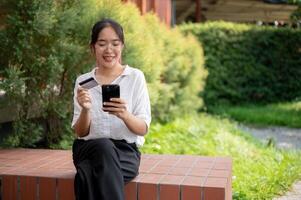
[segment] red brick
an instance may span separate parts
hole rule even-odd
[[[17,180],[17,176],[13,176],[14,175],[10,176],[3,176],[2,183],[3,196],[3,200],[13,200],[18,198],[16,197],[20,196],[17,194],[18,189],[16,188],[18,187]]]
[[[149,171],[149,172],[153,174],[166,174],[171,171],[172,167],[168,166],[157,166],[153,168]]]
[[[139,173],[148,173],[152,170],[153,166],[151,165],[141,164],[139,168]]]
[[[125,190],[124,188],[125,194],[125,199],[128,200],[137,200],[137,183],[135,182],[129,182],[131,183],[127,183],[125,186]]]
[[[26,177],[22,176],[21,178],[20,176],[20,195],[21,199],[36,199],[37,197],[37,178],[35,177]]]
[[[200,200],[202,195],[201,187],[193,186],[188,186],[185,185],[181,186],[181,200]]]
[[[218,163],[230,163],[231,164],[232,163],[232,159],[229,157],[217,157],[219,156],[215,157],[215,162]]]
[[[193,166],[196,161],[197,160],[186,161],[188,160],[182,160],[178,162],[177,162],[175,166],[178,167],[185,167],[189,168]]]
[[[158,195],[159,195],[158,192],[158,186],[157,184],[143,183],[138,183],[138,199],[141,200],[156,200]]]
[[[144,174],[144,175],[140,177],[139,182],[144,183],[158,184],[162,178],[164,176],[160,174]]]
[[[188,174],[190,176],[200,176],[207,177],[210,171],[209,169],[198,168],[194,168],[192,170],[191,168],[191,172],[190,170]]]
[[[213,169],[222,170],[231,170],[232,168],[232,163],[230,163],[218,162],[217,164],[216,162],[213,168]]]
[[[167,175],[165,176],[160,180],[160,184],[166,184],[170,185],[172,184],[176,185],[180,185],[183,181],[185,177],[186,176],[171,175]]]
[[[204,169],[212,169],[214,165],[214,163],[212,162],[202,161],[198,161],[194,167],[195,168],[196,167]]]
[[[198,158],[198,162],[215,162],[215,157],[205,156],[199,156]]]
[[[74,180],[70,179],[58,179],[58,200],[74,200],[75,198],[74,193],[74,189],[73,184]]]
[[[150,160],[163,160],[163,157],[157,155],[149,154],[148,155],[147,159]],[[162,156],[166,156],[168,155],[164,155]]]
[[[227,178],[213,178],[209,177],[206,180],[205,184],[204,182],[204,199],[206,200],[217,199],[217,200],[221,199],[225,199],[226,197],[225,193],[226,193],[227,182]]]
[[[180,200],[180,186],[178,185],[160,185],[160,190],[159,194],[160,198],[158,199],[163,200]]]
[[[225,193],[225,189],[223,188],[214,188],[208,187],[210,188],[205,188],[204,191],[204,200],[224,200],[226,198]]]
[[[189,170],[189,168],[185,168],[175,167],[176,168],[172,168],[169,173],[169,174],[176,175],[184,175],[188,174]]]
[[[181,184],[183,186],[196,186],[200,187],[203,186],[206,179],[206,177],[199,177],[187,176]]]
[[[154,160],[146,159],[148,160],[143,160],[141,161],[141,165],[155,166],[161,161],[159,160]]]
[[[228,170],[211,170],[208,176],[211,177],[216,177],[225,178],[229,177],[230,173]]]
[[[160,166],[175,166],[178,161],[178,159],[165,159],[167,160],[163,160],[160,162]]]
[[[208,177],[206,180],[206,182],[204,184],[205,187],[215,187],[226,188],[227,182],[228,182],[227,178],[214,178]]]
[[[54,178],[46,178],[42,177],[40,178],[39,179],[39,195],[41,200],[52,200],[56,199],[56,179]]]

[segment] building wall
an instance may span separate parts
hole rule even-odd
[[[172,5],[171,0],[121,0],[124,2],[130,2],[136,4],[140,11],[142,15],[148,12],[150,12],[152,11],[157,14],[160,20],[170,26],[171,22]]]

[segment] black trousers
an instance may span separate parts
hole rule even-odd
[[[76,200],[124,200],[124,185],[137,176],[140,162],[140,153],[134,142],[130,144],[123,140],[116,140],[105,138],[101,138],[102,139],[84,140],[76,139],[73,144],[73,161],[77,171],[75,176],[74,187]]]

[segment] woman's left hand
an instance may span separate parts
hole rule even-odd
[[[124,120],[128,117],[129,113],[127,110],[126,103],[123,99],[119,98],[112,98],[111,97],[110,102],[104,102],[103,105],[103,111],[108,112],[110,113],[108,114],[112,114],[118,117],[123,120]]]

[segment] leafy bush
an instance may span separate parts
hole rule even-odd
[[[207,76],[207,72],[204,67],[199,67],[204,65],[202,48],[196,39],[191,34],[186,37],[182,37],[181,33],[177,28],[168,30],[168,28],[159,23],[157,18],[153,15],[146,15],[146,22],[150,31],[155,39],[156,50],[160,52],[161,58],[164,66],[159,80],[161,83],[159,93],[156,94],[158,104],[154,105],[152,109],[154,116],[160,116],[160,119],[164,121],[172,120],[175,116],[180,116],[186,113],[190,113],[204,105],[203,104],[202,99],[197,94],[204,89],[205,81]]]
[[[301,5],[301,0],[287,0],[287,3],[292,4]]]
[[[260,103],[286,101],[292,100],[301,96],[301,78],[301,67],[301,30],[285,28],[261,27],[256,26],[221,22],[212,22],[203,24],[191,24],[183,25],[181,28],[184,33],[191,33],[197,36],[202,44],[204,44],[204,49],[206,60],[205,64],[209,71],[209,75],[207,81],[204,93],[204,99],[207,105],[211,105],[223,102],[235,104],[254,102]]]
[[[112,18],[120,22],[125,29],[126,46],[123,57],[123,62],[144,71],[149,87],[153,112],[153,120],[166,121],[180,114],[194,110],[201,106],[201,101],[198,97],[198,93],[203,89],[206,72],[203,67],[203,58],[202,49],[192,36],[184,37],[179,30],[171,30],[161,24],[157,18],[151,15],[141,17],[137,8],[130,4],[123,4],[118,0],[86,0],[80,1],[32,0],[16,1],[9,1],[10,12],[7,17],[5,28],[0,31],[1,50],[5,53],[0,55],[1,76],[3,80],[0,84],[0,89],[6,91],[7,102],[3,106],[14,105],[17,109],[17,118],[14,124],[14,132],[5,142],[10,146],[32,146],[42,139],[46,142],[45,145],[54,147],[58,144],[65,146],[66,142],[60,143],[62,139],[70,140],[72,133],[70,126],[70,122],[73,110],[72,103],[74,80],[79,74],[89,71],[93,65],[93,59],[89,50],[89,45],[90,30],[93,24],[100,19],[106,17]],[[186,106],[190,106],[189,111]]]

